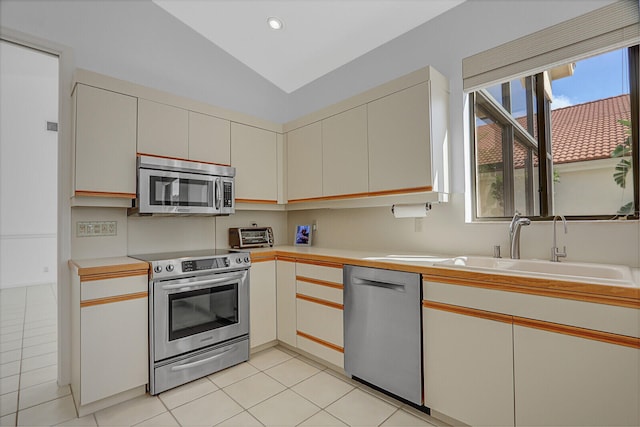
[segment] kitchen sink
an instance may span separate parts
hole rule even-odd
[[[533,260],[511,259],[496,258],[476,256],[460,256],[436,263],[433,265],[444,266],[457,266],[482,269],[521,272],[528,273],[571,277],[598,280],[598,279],[629,282],[633,283],[633,276],[631,270],[628,266],[608,264],[581,263],[565,262],[552,262],[544,260]]]

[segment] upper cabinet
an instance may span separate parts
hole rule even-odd
[[[245,203],[261,203],[276,204],[278,200],[278,138],[277,133],[262,129],[237,123],[231,123],[231,165],[236,168],[235,185],[236,202]]]
[[[143,99],[139,99],[138,108],[138,152],[140,153],[226,165],[230,165],[230,121],[200,113]]]
[[[287,134],[288,198],[290,203],[325,201],[372,196],[407,194],[422,192],[448,193],[448,115],[449,95],[447,79],[431,67],[427,67],[284,125]]]
[[[73,94],[75,111],[74,144],[75,165],[74,184],[74,196],[79,197],[88,196],[121,199],[131,199],[135,197],[136,189],[136,136],[137,114],[137,98],[85,85],[78,84]]]
[[[425,82],[384,97],[368,104],[369,184],[369,191],[374,192],[393,190],[402,190],[420,188],[430,192],[432,186],[431,173],[431,160],[429,106],[429,84]]]
[[[230,121],[208,115],[189,111],[189,159],[199,161],[224,165],[231,165],[230,140]]]
[[[318,122],[293,130],[287,134],[287,169],[288,175],[287,184],[289,201],[321,197],[323,193],[322,181],[323,175],[322,146],[322,131],[320,122]]]
[[[185,159],[189,159],[189,116],[188,111],[177,107],[143,99],[138,100],[138,138],[137,149],[139,153]]]
[[[322,121],[322,164],[323,170],[322,179],[324,196],[331,196],[366,193],[368,189],[367,138],[367,106],[363,105],[328,118]]]

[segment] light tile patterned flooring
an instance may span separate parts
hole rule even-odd
[[[155,396],[145,395],[78,419],[69,386],[57,387],[55,286],[35,286],[0,291],[0,373],[0,426],[24,425],[99,426],[367,426],[429,426],[443,424],[429,416],[286,349],[274,347],[253,355],[249,361]]]

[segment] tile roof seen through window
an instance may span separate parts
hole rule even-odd
[[[613,150],[625,140],[627,128],[621,124],[619,120],[630,120],[630,98],[628,94],[617,96],[552,110],[551,114],[553,158],[554,164],[578,162],[610,158]],[[501,163],[502,159],[501,146],[501,132],[498,126],[494,124],[489,124],[478,127],[476,132],[478,144],[478,165],[485,165]],[[517,145],[514,154],[514,164],[516,168],[523,166],[526,151]],[[526,117],[522,117],[515,119],[526,128]]]

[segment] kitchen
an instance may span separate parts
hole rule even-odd
[[[450,83],[449,134],[452,164],[451,182],[452,192],[449,203],[434,204],[428,218],[422,220],[394,219],[387,206],[359,207],[347,209],[321,209],[281,210],[284,188],[275,170],[271,172],[277,192],[269,199],[281,202],[273,206],[251,206],[249,210],[240,209],[232,216],[215,218],[163,218],[127,217],[126,209],[91,207],[66,208],[67,227],[78,222],[115,221],[118,225],[117,236],[82,239],[68,231],[67,256],[62,255],[64,267],[68,259],[98,258],[141,253],[228,247],[227,232],[229,227],[248,226],[252,223],[273,226],[276,246],[292,244],[294,225],[317,223],[314,247],[371,251],[381,253],[472,254],[492,256],[494,244],[507,248],[509,240],[506,223],[465,223],[464,104],[460,66],[462,58],[604,5],[610,2],[580,4],[559,3],[551,16],[526,2],[527,10],[502,2],[467,2],[392,44],[364,56],[354,65],[366,66],[371,61],[381,60],[375,71],[357,77],[348,69],[339,70],[336,75],[350,87],[345,95],[343,89],[319,81],[284,98],[256,80],[251,80],[253,96],[232,79],[224,80],[237,91],[211,95],[210,105],[220,105],[278,123],[284,123],[333,103],[426,65],[430,65],[446,75]],[[86,36],[95,37],[92,48],[74,42],[73,36],[55,28],[43,32],[35,23],[42,13],[59,18],[74,29],[73,13],[86,13],[82,19],[118,19],[117,8],[104,4],[95,9],[65,13],[43,4],[28,3],[20,5],[2,2],[2,25],[74,48],[77,66],[181,95],[189,98],[198,93],[199,84],[186,77],[191,71],[174,64],[163,68],[161,58],[152,71],[146,65],[111,61],[93,56],[93,48],[118,44],[119,33],[107,41],[100,34]],[[568,234],[561,236],[573,261],[621,264],[638,267],[638,224],[634,221],[609,223],[570,222]],[[506,15],[519,24],[517,29],[479,36],[453,38],[446,51],[434,44],[424,45],[423,40],[437,40],[454,29],[468,28],[483,7],[493,7],[496,13],[483,15],[487,28],[500,28]],[[522,232],[522,258],[547,258],[551,233],[550,223],[545,222],[532,225]],[[149,13],[149,21],[175,28],[187,42],[203,43],[191,33],[185,33],[149,4],[143,2],[134,4],[130,13]],[[385,68],[382,64],[392,48],[403,53],[404,59]],[[174,71],[175,84],[163,82],[163,76],[156,71],[164,68]],[[136,50],[129,40],[119,44],[118,48]],[[65,188],[65,202],[68,206],[71,188]],[[61,378],[68,378],[69,373],[62,367]],[[69,155],[64,171],[71,171]],[[107,48],[102,55],[116,55]],[[65,77],[71,87],[71,74]],[[246,199],[257,199],[251,193]],[[416,231],[419,224],[425,231]]]

